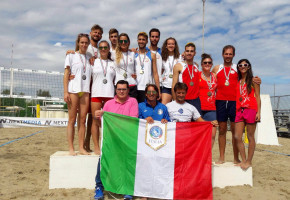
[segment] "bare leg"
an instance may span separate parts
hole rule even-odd
[[[215,140],[216,132],[217,128],[215,127],[213,127],[212,130],[212,148],[213,148]]]
[[[99,127],[97,121],[98,119],[93,118],[93,120],[91,130],[92,137],[94,144],[94,152],[96,155],[100,155],[99,137]],[[92,115],[94,115],[94,114],[96,110],[100,110],[102,107],[102,103],[96,102],[91,102]]]
[[[227,122],[219,122],[219,134],[218,138],[219,146],[220,157],[218,162],[215,163],[220,164],[221,164],[225,162],[225,156],[226,140],[227,124]]]
[[[245,123],[243,122],[239,122],[235,123],[235,134],[234,136],[235,142],[238,148],[238,150],[240,153],[242,159],[242,163],[234,163],[238,165],[236,166],[241,166],[244,162],[245,164],[246,159],[245,148],[242,137],[243,136],[244,126],[245,128]]]
[[[162,104],[166,105],[167,103],[171,102],[172,99],[172,95],[166,93],[162,93]]]
[[[86,130],[85,126],[86,118],[88,110],[89,104],[89,93],[84,93],[82,97],[80,99],[79,109],[80,121],[78,133],[79,139],[79,148],[80,154],[86,155],[90,154],[84,149],[84,144],[85,128]]]
[[[77,155],[76,154],[74,150],[74,144],[73,146],[74,138],[75,128],[74,128],[76,120],[78,107],[79,102],[78,95],[79,94],[76,94],[70,93],[71,103],[68,103],[68,112],[69,116],[67,130],[67,136],[69,148],[69,154],[75,156],[73,155]]]
[[[235,122],[231,122],[230,126],[231,124],[232,139],[233,150],[234,158],[234,164],[237,164],[241,162],[239,159],[239,154],[238,156],[239,151],[236,143],[235,136]]]
[[[92,152],[92,150],[90,148],[90,142],[91,134],[92,120],[93,120],[92,118],[92,114],[88,113],[87,123],[86,134],[84,143],[84,147],[87,152]]]
[[[255,138],[254,136],[256,128],[256,123],[252,123],[254,124],[247,124],[247,134],[249,142],[248,155],[248,157],[245,163],[242,167],[245,171],[246,170],[252,165],[252,161],[255,149],[256,144],[255,142]]]

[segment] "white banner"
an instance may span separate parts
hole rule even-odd
[[[67,126],[68,122],[68,119],[66,118],[39,118],[19,117],[10,117],[0,116],[0,128],[4,128],[23,127],[47,127],[52,126],[63,127]]]

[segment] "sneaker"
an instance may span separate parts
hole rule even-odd
[[[102,189],[99,187],[98,186],[95,190],[94,200],[100,200],[104,199],[104,195]]]
[[[133,197],[130,195],[124,195],[124,200],[132,200]]]

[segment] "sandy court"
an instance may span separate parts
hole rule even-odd
[[[85,189],[56,189],[48,190],[49,178],[49,156],[57,151],[64,151],[68,149],[66,139],[66,128],[0,128],[0,145],[15,139],[36,133],[35,135],[20,140],[0,147],[0,164],[1,162],[0,173],[1,180],[0,187],[0,199],[44,199],[93,199],[94,191]],[[280,146],[257,145],[253,162],[253,187],[247,186],[226,187],[225,189],[214,188],[213,193],[215,199],[229,200],[232,199],[241,199],[245,200],[250,199],[270,199],[268,200],[290,199],[290,156],[281,155],[261,150],[278,152],[290,155],[290,138],[279,138]],[[233,158],[230,140],[230,133],[228,133],[228,139],[226,153],[226,161],[232,161]],[[218,160],[218,145],[216,141],[213,151],[213,160]],[[77,148],[77,135],[76,133],[75,145]],[[106,195],[105,199],[114,199]],[[121,195],[114,195],[118,198],[121,199]]]

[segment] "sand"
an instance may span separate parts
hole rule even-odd
[[[0,200],[13,199],[35,199],[44,200],[49,199],[53,200],[64,199],[93,199],[94,191],[86,189],[48,189],[49,179],[49,160],[50,156],[57,151],[67,151],[67,146],[65,128],[0,128],[0,145],[20,137],[26,136],[39,131],[41,132],[30,137],[25,138],[7,145],[0,147],[0,175],[1,179],[0,186]],[[253,165],[253,187],[247,186],[243,186],[227,187],[223,189],[217,188],[213,188],[213,195],[214,199],[228,200],[233,199],[240,199],[247,200],[252,199],[275,200],[290,199],[290,156],[281,155],[261,150],[266,150],[278,152],[286,154],[290,154],[290,138],[279,138],[280,146],[257,145],[257,149],[254,156]],[[233,158],[229,132],[226,153],[226,161],[232,161]],[[218,160],[218,146],[216,141],[213,151],[213,160]],[[114,199],[106,194],[105,199]],[[119,199],[123,198],[119,195],[115,195]]]

